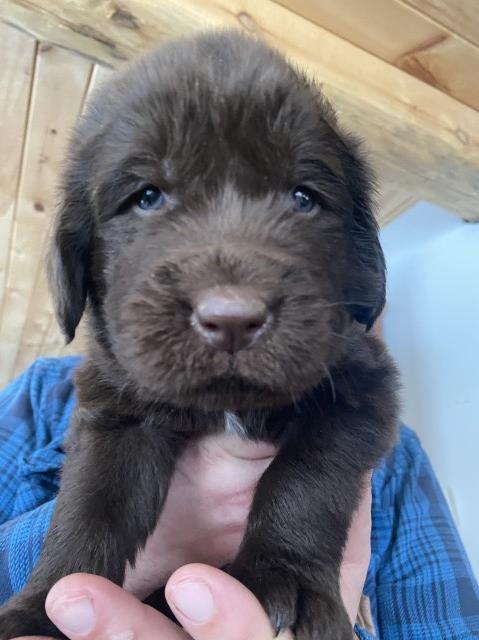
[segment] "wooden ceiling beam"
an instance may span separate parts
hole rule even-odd
[[[411,6],[421,13],[434,20],[441,25],[479,47],[479,13],[477,0],[400,0],[403,4]]]
[[[170,37],[209,27],[236,27],[261,36],[314,76],[337,109],[342,123],[365,139],[374,165],[381,176],[386,172],[389,185],[396,167],[404,182],[402,187],[411,189],[415,197],[434,201],[468,219],[479,219],[479,112],[458,102],[449,96],[370,54],[271,0],[157,0],[153,3],[146,0],[129,0],[128,4],[104,0],[93,3],[88,0],[66,3],[61,0],[3,0],[3,19],[43,39],[78,51],[104,63],[115,65],[151,48],[157,43]]]
[[[479,83],[475,81],[479,67],[479,48],[442,25],[432,18],[400,0],[300,0],[276,0],[281,4],[331,32],[384,60],[477,110],[479,109]]]

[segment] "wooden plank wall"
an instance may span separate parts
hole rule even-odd
[[[0,78],[0,218],[0,386],[22,371],[39,355],[57,355],[81,350],[81,337],[66,349],[54,319],[47,284],[45,268],[46,249],[55,203],[55,187],[70,132],[91,90],[102,75],[109,72],[92,64],[89,60],[65,49],[39,42],[26,34],[0,22],[0,59],[3,63]]]

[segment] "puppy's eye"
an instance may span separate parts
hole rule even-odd
[[[291,195],[294,205],[294,211],[302,213],[310,213],[319,203],[316,195],[314,191],[304,186],[297,186],[292,190]]]
[[[158,210],[167,201],[161,190],[154,186],[147,186],[135,196],[135,203],[138,207],[140,209],[144,211]]]

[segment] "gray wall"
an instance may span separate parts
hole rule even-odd
[[[418,433],[435,469],[452,510],[475,572],[479,577],[479,224],[468,224],[441,209],[420,202],[382,230],[382,240],[388,266],[388,302],[384,323],[385,339],[401,369],[403,386],[403,420]]]

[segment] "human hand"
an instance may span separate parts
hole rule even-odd
[[[46,602],[46,610],[53,623],[71,640],[150,640],[155,637],[164,640],[225,640],[265,640],[273,635],[268,618],[255,597],[240,583],[226,573],[206,565],[194,564],[180,568],[170,579],[166,587],[166,598],[183,629],[160,613],[136,599],[133,595],[101,577],[84,574],[74,574],[62,579],[51,589]],[[285,640],[291,638],[289,632],[280,637]],[[30,637],[20,640],[48,640]]]
[[[254,595],[229,575],[203,564],[188,564],[175,571],[177,567],[197,559],[222,567],[233,558],[239,546],[256,483],[274,456],[276,450],[270,445],[249,442],[225,435],[207,438],[192,445],[180,459],[159,524],[140,556],[134,571],[130,569],[123,590],[102,578],[85,574],[66,577],[55,585],[47,598],[46,609],[53,622],[71,639],[100,640],[141,640],[159,636],[167,640],[182,640],[188,636],[164,616],[143,604],[130,591],[142,598],[167,582],[166,595],[171,608],[186,631],[197,640],[214,640],[218,638],[263,640],[273,635],[266,615]],[[340,579],[341,594],[352,625],[356,618],[370,554],[371,506],[370,477],[368,477],[360,506],[354,517],[344,553]],[[83,594],[92,605],[96,618],[68,613],[65,599],[72,595],[78,605]],[[63,611],[72,625],[90,620],[90,632],[68,632],[57,616]],[[200,612],[203,616],[209,603],[211,617],[192,623],[191,615]],[[191,585],[205,585],[211,596],[201,598]],[[189,618],[180,612],[189,604],[193,609]],[[180,595],[183,586],[183,604],[174,602]]]
[[[199,562],[218,567],[224,566],[233,560],[243,537],[251,502],[257,482],[277,453],[272,444],[244,440],[234,435],[222,434],[204,438],[190,444],[179,460],[157,528],[136,560],[135,569],[128,568],[124,587],[142,599],[161,587],[178,567],[194,562]],[[351,619],[355,619],[369,562],[371,523],[371,475],[368,473],[360,507],[354,516],[347,546],[344,552],[341,574],[341,594]]]
[[[142,600],[165,584],[176,569],[189,563],[202,563],[219,568],[231,562],[235,557],[244,534],[253,495],[259,479],[273,459],[277,450],[272,444],[250,441],[233,434],[223,433],[191,441],[177,462],[168,493],[157,527],[136,559],[135,568],[127,567],[124,587]]]

